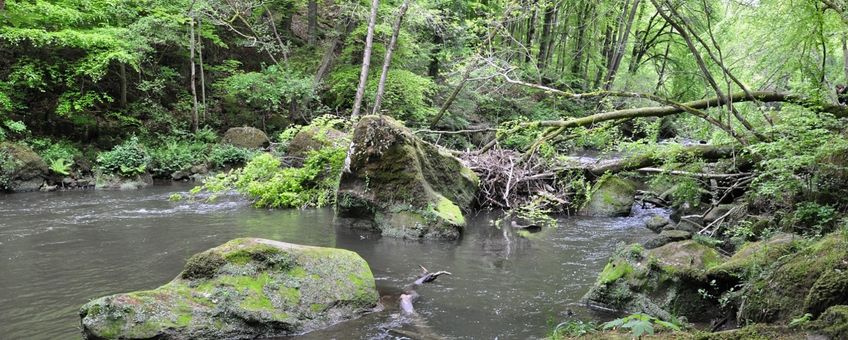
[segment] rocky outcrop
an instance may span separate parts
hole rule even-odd
[[[7,142],[4,142],[0,144],[0,190],[4,190],[14,192],[19,192],[38,191],[44,184],[49,173],[47,165],[40,156],[31,149],[25,145]]]
[[[687,231],[677,230],[663,230],[660,234],[649,240],[644,243],[644,247],[647,249],[653,249],[658,248],[664,245],[674,242],[686,240],[692,238],[692,233]]]
[[[635,199],[636,189],[636,185],[631,181],[615,176],[604,177],[594,185],[590,199],[585,204],[581,210],[582,215],[601,217],[609,217],[628,216],[630,212]]]
[[[706,274],[707,270],[722,262],[723,258],[716,250],[692,240],[687,240],[667,244],[655,249],[647,250],[637,244],[621,248],[610,260],[600,275],[596,283],[584,297],[589,303],[597,303],[623,311],[644,313],[669,321],[673,315],[684,316],[691,321],[708,321],[720,312],[715,300],[704,299],[702,293],[712,293],[715,288],[706,283]]]
[[[711,277],[719,281],[727,281],[735,284],[742,280],[748,279],[751,275],[756,274],[757,270],[762,271],[776,261],[781,257],[790,253],[801,238],[796,235],[785,233],[779,233],[766,240],[754,242],[749,242],[743,245],[726,261],[721,264],[710,269],[707,274]]]
[[[400,123],[389,117],[365,116],[355,126],[345,166],[341,176],[337,198],[337,211],[340,217],[352,217],[365,220],[351,220],[352,227],[374,229],[387,236],[410,238],[456,239],[466,223],[462,211],[469,209],[474,200],[479,180],[476,175],[455,157],[437,147],[418,138]]]
[[[300,334],[362,315],[377,305],[378,295],[372,274],[366,262],[355,253],[344,250],[296,245],[269,240],[249,238],[235,240],[191,257],[180,275],[172,281],[154,290],[113,295],[96,299],[82,306],[80,313],[83,336],[87,339],[249,339]]]
[[[742,298],[738,316],[738,323],[761,322],[785,322],[809,312],[816,317],[832,305],[848,305],[848,239],[843,232],[835,232],[791,255],[774,259],[770,269],[759,275],[746,285],[742,292]]]
[[[270,140],[264,132],[258,129],[251,127],[235,127],[227,130],[224,135],[222,142],[239,147],[251,149],[256,149],[266,147],[270,144]]]

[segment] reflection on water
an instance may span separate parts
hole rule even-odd
[[[335,221],[331,209],[269,211],[254,208],[234,197],[224,197],[215,203],[168,202],[169,193],[189,190],[188,186],[174,185],[135,191],[97,191],[0,195],[0,339],[61,339],[78,337],[78,307],[94,297],[121,292],[154,288],[175,278],[189,256],[237,237],[258,237],[302,244],[344,248],[358,252],[370,264],[387,308],[381,312],[303,336],[310,339],[389,338],[403,337],[494,338],[544,337],[550,323],[565,318],[565,310],[573,310],[579,318],[596,317],[577,303],[592,283],[617,243],[642,241],[650,235],[637,218],[562,218],[559,227],[521,238],[510,230],[491,227],[492,213],[469,218],[469,226],[462,240],[447,242],[397,240],[349,230]],[[446,270],[455,274],[419,288],[421,299],[416,302],[416,318],[399,317],[396,295],[419,274],[418,264],[433,270]]]

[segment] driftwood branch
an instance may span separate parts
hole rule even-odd
[[[726,174],[704,173],[674,170],[669,170],[658,168],[645,167],[647,168],[638,168],[636,171],[646,173],[658,173],[676,175],[686,176],[699,178],[710,179],[721,179],[742,177],[752,175],[749,173],[736,173]]]
[[[435,281],[439,276],[446,275],[452,275],[451,273],[446,271],[430,272],[424,267],[419,265],[422,270],[422,275],[411,284],[400,296],[400,307],[404,314],[413,314],[415,313],[413,305],[414,302],[419,296],[415,289],[419,286],[425,283],[429,283]]]

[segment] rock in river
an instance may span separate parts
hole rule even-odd
[[[582,209],[581,213],[588,216],[609,217],[628,216],[634,203],[636,191],[636,186],[632,181],[614,176],[604,177],[594,185],[591,196]]]
[[[43,184],[48,174],[48,167],[41,157],[26,145],[7,142],[2,142],[0,145],[0,191],[5,190],[13,192],[18,192],[37,191]]]
[[[418,138],[408,129],[390,117],[365,116],[355,126],[345,168],[342,173],[337,198],[337,210],[340,217],[364,218],[365,224],[352,226],[379,230],[383,235],[407,238],[428,238],[451,239],[458,238],[466,222],[461,210],[467,210],[474,201],[479,180],[475,174],[455,157],[437,147]]]
[[[191,257],[180,275],[170,282],[154,290],[117,294],[96,299],[82,306],[80,312],[83,337],[89,339],[248,339],[299,334],[322,328],[341,321],[357,317],[373,309],[379,301],[373,276],[366,262],[355,253],[345,250],[297,245],[263,239],[245,238],[234,240]]]

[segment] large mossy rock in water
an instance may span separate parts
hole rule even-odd
[[[0,191],[22,192],[33,191],[37,191],[43,184],[48,175],[48,167],[41,157],[26,145],[8,142],[2,142],[0,145]]]
[[[249,339],[300,334],[359,316],[377,306],[378,297],[373,276],[366,262],[355,253],[345,250],[297,245],[263,239],[248,238],[235,240],[191,257],[180,275],[172,281],[154,290],[120,294],[99,298],[84,305],[80,311],[82,331],[85,339]]]
[[[310,152],[320,150],[326,148],[336,148],[347,147],[350,142],[349,136],[345,133],[331,127],[314,126],[313,125],[302,127],[289,142],[286,148],[286,155],[292,158],[292,166],[302,166],[303,162]]]
[[[848,236],[843,232],[836,232],[826,236],[793,254],[777,259],[759,275],[746,285],[742,292],[742,298],[738,318],[738,323],[763,322],[787,322],[808,312],[817,317],[829,307],[836,305],[848,305]]]
[[[581,210],[582,215],[601,217],[611,217],[628,216],[635,200],[636,186],[632,181],[614,176],[605,176],[593,186],[591,197],[585,204]]]
[[[222,142],[243,148],[256,149],[268,146],[270,141],[266,134],[261,130],[251,127],[235,127],[227,130],[224,135]]]
[[[719,310],[716,301],[704,299],[700,291],[711,292],[714,288],[707,283],[706,276],[707,270],[722,262],[723,258],[716,250],[692,240],[688,240],[666,244],[654,249],[646,250],[638,244],[623,247],[616,252],[603,270],[595,284],[586,295],[584,299],[591,303],[601,304],[611,308],[629,312],[641,312],[669,321],[673,315],[686,317],[691,321],[707,321],[716,316]]]
[[[352,226],[378,229],[383,235],[407,238],[457,239],[466,223],[461,210],[469,209],[474,200],[479,181],[476,175],[455,157],[433,145],[418,138],[400,123],[389,117],[365,116],[355,126],[345,168],[342,173],[337,198],[337,210],[340,217],[350,217],[362,219],[366,224]]]

